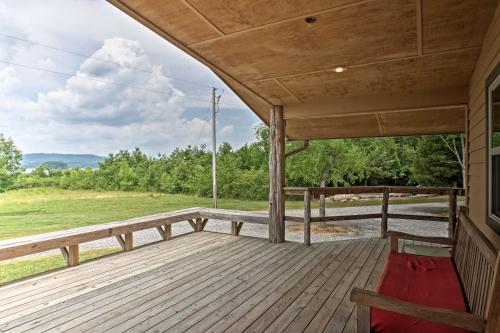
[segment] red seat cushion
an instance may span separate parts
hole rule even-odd
[[[465,312],[466,308],[460,282],[451,258],[421,256],[409,254],[391,252],[388,258],[384,272],[377,289],[380,293],[397,299],[418,304]],[[372,331],[377,333],[400,332],[409,333],[416,332],[463,333],[468,331],[441,324],[378,309],[372,307]]]

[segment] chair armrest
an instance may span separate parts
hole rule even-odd
[[[439,323],[472,331],[477,332],[481,332],[485,329],[486,323],[485,318],[469,313],[422,305],[411,303],[393,298],[374,292],[357,288],[354,288],[351,293],[350,300],[358,305],[373,307],[384,310],[414,317]]]
[[[425,242],[439,244],[448,245],[453,246],[453,239],[445,237],[434,237],[414,235],[401,232],[393,231],[387,231],[387,235],[391,240],[391,251],[398,252],[398,239],[404,239]]]

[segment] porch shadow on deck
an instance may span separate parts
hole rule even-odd
[[[0,288],[0,332],[36,331],[67,332],[99,332],[107,330],[114,332],[186,332],[243,332],[279,331],[296,332],[355,332],[355,304],[348,300],[351,287],[374,289],[383,269],[389,247],[387,240],[378,238],[318,243],[308,247],[302,244],[290,242],[274,245],[263,239],[208,232],[199,232],[177,237],[170,241],[158,243],[77,266],[15,283]]]

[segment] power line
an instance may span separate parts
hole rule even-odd
[[[109,60],[99,58],[86,54],[57,47],[50,45],[10,35],[6,34],[0,34],[3,37],[21,41],[27,43],[29,43],[47,48],[73,55],[84,58],[92,59],[98,61],[107,63],[137,71],[138,71],[152,75],[156,75],[194,85],[206,87],[213,88],[213,86],[208,85],[184,79],[176,77],[155,73],[151,71],[140,68],[135,67],[122,64]]]
[[[80,79],[87,80],[120,86],[149,92],[162,95],[165,95],[165,92],[139,87],[118,82],[114,81],[79,75],[75,73],[69,73],[63,72],[42,68],[21,64],[11,62],[0,59],[0,63],[16,66],[27,69],[31,70],[40,71],[62,76],[69,77],[74,77]],[[207,100],[190,96],[182,95],[173,93],[172,96],[174,96],[203,102],[207,102]],[[222,103],[228,106],[240,107],[240,105],[228,103]]]

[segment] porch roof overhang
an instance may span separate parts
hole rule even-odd
[[[287,137],[293,140],[449,133],[464,132],[469,81],[479,55],[483,39],[492,19],[497,0],[362,0],[252,0],[230,1],[182,0],[159,1],[154,0],[107,0],[114,5],[212,69],[268,125],[270,105],[283,105]],[[316,22],[309,24],[304,19],[313,16]],[[336,67],[346,67],[343,73],[334,72]]]

